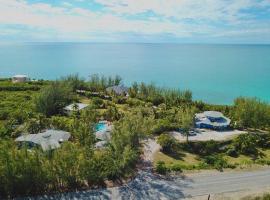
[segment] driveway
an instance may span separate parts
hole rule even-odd
[[[149,200],[174,199],[207,199],[208,195],[211,194],[211,199],[239,199],[240,197],[260,192],[270,191],[270,167],[255,171],[249,171],[217,172],[215,171],[192,174],[184,176],[177,176],[169,179],[165,179],[152,173],[150,169],[139,172],[136,178],[124,186],[104,189],[83,191],[67,193],[51,196],[44,196],[32,198],[42,200],[71,199],[75,200],[84,199],[113,199],[117,200],[120,199],[124,200],[133,199],[137,199],[141,200],[145,199]]]
[[[238,135],[246,133],[247,132],[236,130],[222,131],[218,131],[203,129],[197,129],[198,133],[194,136],[189,136],[189,140],[192,141],[206,141],[211,140],[220,141],[230,139]],[[181,142],[187,141],[186,140],[186,136],[177,131],[173,131],[169,133],[176,139]]]

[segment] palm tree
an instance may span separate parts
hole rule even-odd
[[[79,116],[79,105],[76,103],[74,103],[72,107],[73,113],[74,118],[78,118]]]

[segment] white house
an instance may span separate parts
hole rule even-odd
[[[231,120],[223,115],[222,113],[215,111],[206,111],[202,113],[197,113],[195,116],[195,124],[197,128],[204,128],[218,130],[222,130],[227,129],[230,125]]]
[[[80,111],[84,109],[88,106],[88,104],[78,103],[75,103],[71,104],[65,107],[64,110],[68,115],[72,114],[73,112],[77,110],[78,111]]]
[[[14,75],[12,78],[12,82],[15,83],[21,83],[29,81],[29,79],[27,75]]]

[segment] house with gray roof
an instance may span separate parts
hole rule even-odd
[[[114,93],[117,95],[124,95],[124,96],[128,95],[128,87],[126,87],[122,85],[115,85],[117,86],[113,86],[106,88],[106,92],[111,93],[113,92]]]
[[[30,148],[37,147],[41,147],[43,151],[46,151],[54,149],[59,148],[62,142],[67,141],[68,141],[71,135],[70,133],[64,131],[51,129],[37,134],[30,134],[22,135],[14,140],[22,145],[25,145]]]
[[[65,107],[64,108],[64,112],[68,114],[69,115],[73,113],[75,111],[80,111],[86,108],[87,106],[88,108],[88,104],[78,103],[74,103],[69,105]]]
[[[223,115],[221,112],[213,111],[206,111],[202,113],[197,113],[195,116],[195,126],[198,128],[204,128],[218,130],[223,130],[229,128],[231,120]]]

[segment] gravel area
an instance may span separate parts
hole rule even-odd
[[[194,136],[189,136],[189,140],[192,141],[205,141],[212,140],[219,141],[226,140],[238,135],[246,133],[245,131],[235,130],[222,131],[218,131],[203,129],[196,129],[196,135]],[[184,135],[180,132],[173,131],[169,133],[173,136],[173,137],[181,142],[187,141],[186,140],[186,136]]]

